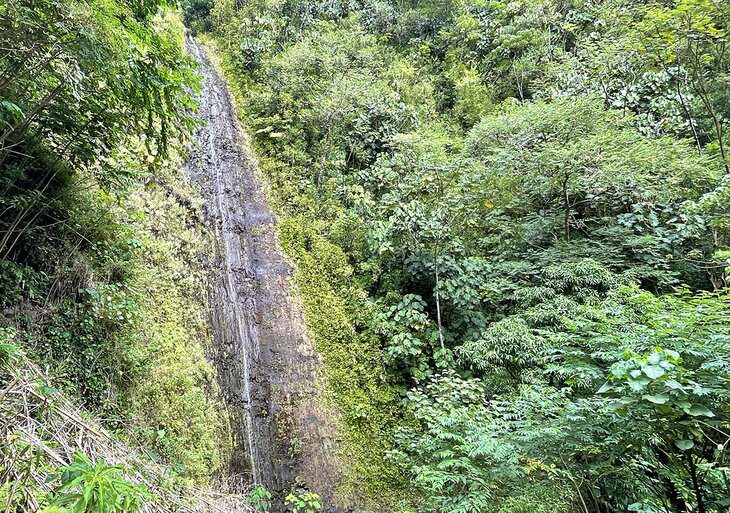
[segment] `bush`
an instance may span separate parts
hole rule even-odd
[[[80,453],[75,453],[73,461],[70,465],[58,468],[56,472],[60,474],[60,484],[53,493],[54,497],[51,502],[50,506],[44,509],[44,513],[59,513],[67,511],[72,511],[76,513],[138,513],[141,509],[144,500],[148,495],[146,489],[143,485],[135,485],[124,479],[122,475],[124,467],[117,465],[108,465],[102,460],[94,464],[87,457]]]

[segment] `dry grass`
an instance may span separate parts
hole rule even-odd
[[[156,463],[141,448],[120,442],[61,393],[50,387],[47,377],[30,361],[21,356],[11,364],[11,369],[0,369],[0,496],[8,494],[5,503],[0,505],[0,512],[35,512],[39,510],[38,498],[53,489],[55,483],[47,481],[53,468],[69,464],[75,452],[82,452],[93,461],[103,460],[111,464],[122,464],[128,471],[126,477],[131,481],[146,485],[153,498],[144,505],[142,511],[146,513],[178,512],[183,513],[248,513],[253,511],[240,496],[192,487],[188,487],[175,480],[164,466]]]

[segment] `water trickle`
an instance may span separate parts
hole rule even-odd
[[[274,219],[256,161],[249,150],[246,135],[239,125],[227,86],[191,36],[185,40],[189,54],[200,62],[203,85],[199,100],[199,115],[204,124],[195,134],[195,145],[186,164],[189,174],[201,186],[206,217],[215,243],[215,253],[211,259],[211,325],[214,337],[213,358],[225,400],[234,420],[234,456],[231,463],[231,474],[243,477],[244,482],[262,484],[275,493],[287,493],[296,483],[331,498],[340,479],[333,422],[322,406],[316,383],[321,362],[307,335],[300,306],[293,298],[292,269],[277,243]]]

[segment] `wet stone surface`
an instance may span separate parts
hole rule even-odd
[[[262,484],[272,492],[284,495],[297,486],[303,486],[322,495],[332,511],[337,510],[333,498],[340,476],[336,450],[336,435],[331,417],[321,406],[317,384],[321,362],[306,332],[301,309],[293,294],[292,269],[277,243],[274,217],[267,200],[266,190],[259,176],[255,159],[248,148],[246,135],[238,123],[228,89],[196,42],[189,35],[186,42],[188,52],[200,62],[203,78],[199,114],[204,123],[195,134],[195,143],[186,166],[190,177],[199,184],[205,201],[206,220],[214,239],[214,254],[210,257],[211,288],[209,295],[214,345],[211,357],[217,369],[219,382],[233,419],[235,449],[231,465],[232,481]]]

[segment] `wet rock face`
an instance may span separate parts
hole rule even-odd
[[[301,309],[294,298],[291,281],[292,269],[277,243],[274,218],[254,158],[248,148],[246,135],[240,127],[226,85],[192,38],[188,37],[186,43],[189,53],[199,60],[204,81],[201,93],[199,114],[205,124],[197,131],[187,167],[190,176],[200,184],[205,202],[206,219],[214,237],[215,253],[211,258],[211,325],[214,335],[213,359],[224,395],[234,422],[234,454],[231,467],[233,482],[261,484],[274,493],[285,494],[296,487],[304,487],[323,496],[325,503],[335,508],[333,496],[340,479],[332,417],[323,408],[316,387],[321,362],[306,332]]]

